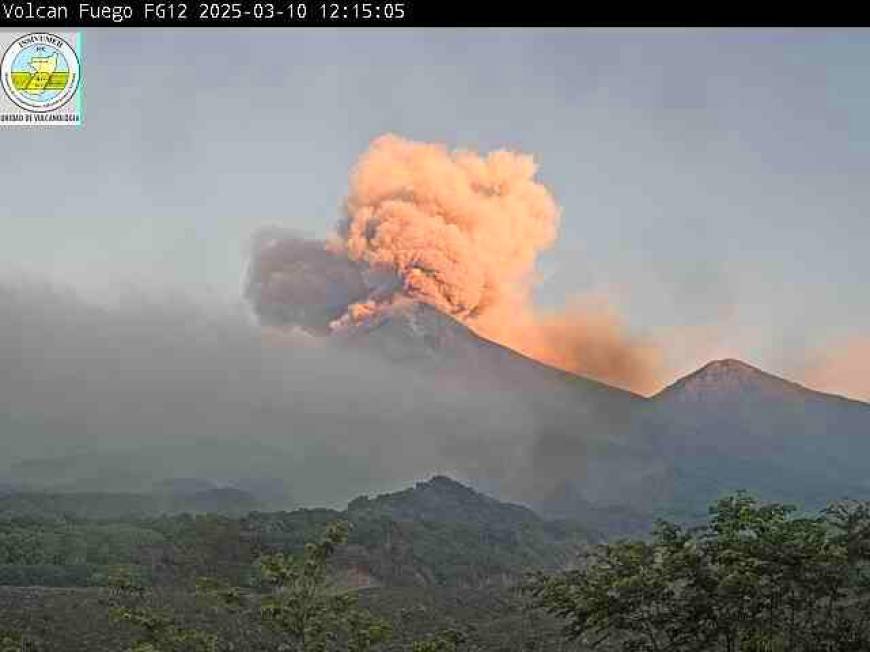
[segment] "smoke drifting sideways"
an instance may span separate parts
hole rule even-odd
[[[538,418],[517,396],[464,390],[335,344],[330,340],[253,324],[246,306],[206,307],[176,296],[128,295],[112,306],[90,304],[66,290],[30,282],[0,283],[0,482],[44,489],[72,491],[144,491],[164,479],[193,477],[253,489],[269,485],[279,507],[337,505],[361,493],[393,490],[440,472],[502,495],[513,495],[539,427]]]
[[[342,256],[326,250],[322,242],[302,238],[275,228],[260,231],[254,238],[254,254],[249,273],[249,284],[246,293],[261,321],[268,325],[293,324],[312,334],[324,335],[331,333],[330,324],[344,315],[349,306],[365,298],[368,292],[360,267]]]
[[[321,243],[271,229],[256,238],[246,294],[263,323],[291,325],[321,335],[354,327],[408,300],[424,302],[464,323],[477,334],[547,364],[646,395],[658,390],[663,383],[662,355],[656,343],[631,336],[613,305],[600,297],[577,297],[561,310],[539,310],[533,302],[536,258],[556,241],[561,212],[547,188],[536,180],[537,166],[532,156],[501,150],[482,155],[467,150],[450,151],[443,145],[415,142],[390,134],[375,139],[352,171],[344,216],[333,235]]]

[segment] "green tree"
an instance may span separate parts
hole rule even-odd
[[[449,628],[430,636],[425,639],[411,643],[410,652],[458,652],[466,648],[462,647],[467,643],[467,637],[460,629]]]
[[[17,632],[0,630],[0,652],[38,652],[38,648],[34,642],[26,636]]]
[[[792,507],[778,504],[762,505],[743,493],[714,503],[708,524],[689,529],[662,521],[647,541],[624,540],[593,547],[582,556],[578,569],[550,575],[539,573],[526,586],[534,604],[564,619],[566,636],[594,649],[617,649],[636,652],[690,652],[711,651],[738,652],[844,652],[870,649],[870,623],[867,618],[870,601],[870,507],[862,503],[838,503],[814,517],[799,517]]]
[[[336,590],[328,580],[328,562],[338,547],[347,541],[350,524],[344,521],[328,525],[319,541],[307,544],[301,554],[293,555],[278,553],[261,557],[258,562],[260,572],[271,591],[260,601],[260,613],[263,620],[288,638],[289,648],[301,652],[323,652],[331,650],[349,650],[353,652],[363,652],[371,649],[388,638],[390,633],[388,624],[357,605],[356,596],[349,592]]]
[[[389,623],[359,606],[355,593],[338,589],[330,582],[329,561],[339,547],[347,541],[350,523],[340,521],[327,526],[317,542],[308,542],[300,554],[276,553],[260,557],[255,563],[265,590],[254,596],[260,620],[285,640],[279,649],[301,652],[330,652],[334,651],[367,652],[388,639],[391,633]],[[198,588],[231,609],[244,611],[249,601],[245,592],[209,578],[201,578]]]
[[[108,579],[108,602],[110,609],[110,616],[113,621],[129,625],[136,633],[136,637],[128,652],[216,652],[219,648],[219,639],[215,635],[184,625],[165,609],[150,605],[148,588],[133,574],[126,569],[119,569]]]

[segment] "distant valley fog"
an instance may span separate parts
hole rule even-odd
[[[0,482],[67,490],[144,490],[169,477],[199,477],[261,490],[285,505],[339,503],[367,490],[381,491],[436,472],[448,472],[510,495],[510,481],[541,425],[533,412],[518,395],[498,390],[470,392],[446,379],[428,378],[409,369],[302,334],[271,332],[252,323],[242,308],[205,308],[172,296],[158,299],[128,294],[113,308],[88,304],[68,290],[28,282],[2,285],[0,298],[0,418],[3,431]]]

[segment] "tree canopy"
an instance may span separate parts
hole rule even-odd
[[[536,573],[526,587],[536,605],[564,619],[566,636],[590,648],[639,652],[679,652],[712,651],[735,652],[844,652],[870,649],[870,565],[870,504],[841,502],[814,516],[800,516],[792,506],[761,503],[741,492],[713,504],[707,523],[696,527],[685,527],[661,521],[647,540],[621,540],[592,547],[582,554],[578,568],[554,574]]]

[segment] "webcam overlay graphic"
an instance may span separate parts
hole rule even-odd
[[[0,33],[0,50],[3,54],[0,63],[0,82],[3,92],[0,96],[0,126],[59,126],[80,125],[82,120],[81,101],[82,76],[81,55],[81,37],[79,33]]]

